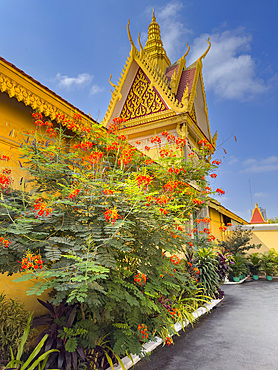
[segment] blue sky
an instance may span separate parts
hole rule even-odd
[[[100,122],[105,113],[111,97],[109,75],[112,74],[112,82],[117,82],[130,48],[126,27],[128,18],[134,42],[140,31],[142,43],[146,40],[148,26],[151,21],[152,9],[155,9],[157,21],[160,25],[163,44],[173,63],[185,53],[187,41],[191,48],[187,61],[187,65],[196,60],[207,48],[206,37],[211,36],[212,47],[204,61],[203,73],[212,135],[218,130],[218,147],[214,158],[223,160],[216,178],[212,183],[213,188],[220,187],[226,191],[225,195],[218,199],[227,208],[249,221],[255,202],[267,210],[268,218],[278,216],[278,124],[277,120],[278,92],[278,52],[277,45],[278,23],[278,0],[236,0],[230,1],[216,0],[180,1],[88,0],[27,0],[0,0],[0,56],[12,63]]]

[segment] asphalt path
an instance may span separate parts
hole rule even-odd
[[[174,337],[174,344],[170,346],[159,347],[148,356],[148,360],[144,359],[134,366],[134,370],[242,370],[278,370],[278,281],[258,280],[260,281],[247,281],[239,285],[226,285],[222,288],[225,292],[225,299],[209,313],[201,317],[198,322],[194,324],[194,328],[187,327],[185,331]]]

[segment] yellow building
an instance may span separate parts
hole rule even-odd
[[[172,65],[163,47],[158,24],[153,13],[148,32],[148,38],[144,49],[139,39],[140,51],[136,48],[132,39],[128,23],[128,34],[131,46],[131,50],[124,67],[117,85],[110,82],[114,88],[111,100],[103,121],[104,126],[108,128],[114,117],[122,117],[127,120],[121,128],[132,144],[136,145],[135,141],[142,141],[138,149],[144,151],[145,146],[149,146],[148,155],[155,157],[155,149],[151,141],[152,136],[159,135],[166,130],[172,135],[186,139],[185,156],[196,146],[199,140],[207,140],[211,145],[211,155],[215,150],[217,134],[211,135],[202,74],[202,62],[210,48],[210,41],[206,51],[190,66],[186,67],[186,57],[189,51],[189,46],[183,56]],[[55,120],[58,113],[62,113],[65,117],[72,118],[74,113],[80,114],[82,122],[86,125],[95,122],[92,118],[84,113],[4,59],[0,57],[0,159],[0,172],[7,167],[12,170],[15,188],[19,186],[20,180],[24,175],[24,170],[21,166],[19,146],[24,133],[34,129],[31,114],[35,109],[51,120]],[[201,217],[210,217],[212,233],[218,238],[223,239],[224,233],[218,228],[229,223],[235,225],[248,223],[224,207],[218,202],[211,199],[207,208],[202,211]],[[14,277],[0,276],[0,291],[5,291],[8,296],[17,297],[24,301],[28,309],[38,312],[35,296],[26,297],[27,283],[13,283]],[[8,164],[4,158],[11,158]]]
[[[274,249],[278,252],[278,223],[268,223],[265,210],[259,207],[257,203],[256,203],[254,208],[252,212],[252,216],[250,221],[250,225],[245,225],[243,229],[252,230],[252,238],[250,242],[252,244],[260,244],[262,245],[258,252],[262,253],[270,249]],[[250,249],[249,253],[257,252],[258,250]]]

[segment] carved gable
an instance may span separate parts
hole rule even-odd
[[[130,120],[145,116],[150,114],[164,111],[168,109],[166,105],[161,98],[154,88],[150,86],[150,81],[141,69],[139,68],[127,97],[123,108],[119,116],[127,120]]]

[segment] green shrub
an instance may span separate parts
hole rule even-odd
[[[28,313],[21,302],[10,298],[7,298],[5,294],[1,292],[0,297],[0,358],[3,360],[7,359],[10,355],[10,347],[14,351],[16,350],[20,342],[22,336],[24,332],[28,318]]]

